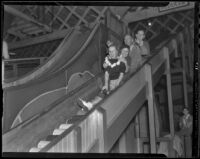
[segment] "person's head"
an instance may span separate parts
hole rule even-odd
[[[189,114],[189,112],[188,108],[185,107],[183,110],[183,114],[185,115]]]
[[[141,41],[145,38],[145,35],[144,30],[140,29],[136,32],[136,35],[135,33],[136,39],[137,39]]]
[[[109,45],[108,51],[109,49],[109,54],[110,58],[117,58],[118,54],[118,50],[117,50],[116,46],[112,45],[110,47]]]
[[[112,44],[113,46],[113,42],[109,40],[106,42],[107,47],[111,46]]]
[[[129,46],[131,46],[133,42],[133,39],[131,35],[126,35],[124,38],[124,43]]]
[[[124,59],[125,58],[128,56],[129,52],[129,46],[125,45],[124,44],[121,48],[121,55]]]

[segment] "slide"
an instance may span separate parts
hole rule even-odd
[[[20,123],[26,120],[36,114],[41,112],[42,110],[51,105],[51,103],[66,95],[71,91],[75,89],[86,81],[92,78],[97,74],[101,72],[101,59],[105,50],[105,43],[102,39],[104,31],[102,31],[103,27],[101,27],[101,24],[96,24],[93,29],[85,28],[74,29],[66,36],[58,47],[45,63],[26,75],[14,81],[7,83],[3,87],[3,133],[7,132],[11,128]],[[34,111],[34,114],[30,113]],[[25,115],[19,115],[21,114],[27,114]]]

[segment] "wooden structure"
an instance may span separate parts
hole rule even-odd
[[[59,135],[54,138],[43,147],[38,149],[41,152],[91,152],[89,151],[98,152],[108,152],[123,132],[127,125],[136,114],[146,100],[148,101],[149,108],[150,134],[149,142],[150,142],[151,153],[156,153],[156,142],[162,141],[162,138],[158,140],[155,136],[155,129],[153,112],[153,87],[158,83],[160,78],[163,74],[167,74],[167,85],[169,86],[168,93],[168,98],[169,104],[168,106],[170,114],[172,115],[172,107],[173,109],[170,86],[170,67],[169,62],[178,57],[177,47],[183,39],[183,33],[181,32],[176,36],[172,37],[165,42],[161,48],[155,50],[152,56],[135,72],[130,76],[126,82],[104,100],[94,107],[91,111],[84,115],[79,117],[77,121],[71,125],[71,127],[65,130]],[[85,89],[90,91],[86,94],[91,96],[97,88],[95,77],[87,86],[81,89],[75,95],[65,99],[61,102],[57,104],[56,108],[35,119],[29,123],[18,127],[3,135],[3,151],[29,151],[31,147],[35,147],[40,140],[44,140],[47,133],[46,133],[54,124],[54,129],[67,120],[64,116],[60,119],[56,118],[56,114],[62,115],[58,113],[54,114],[55,112],[66,113],[62,111],[67,108],[63,104],[71,105],[69,101],[73,102]],[[34,143],[29,141],[33,140],[27,138],[30,133],[35,134],[33,131],[33,125],[36,132],[40,129],[41,135],[37,134],[34,138]],[[170,119],[170,132],[172,136],[174,135],[173,124],[173,115]],[[26,141],[15,136],[26,133]],[[143,139],[142,138],[138,140],[142,144]],[[46,124],[51,123],[54,121],[52,126]],[[42,128],[45,124],[48,129]],[[134,88],[135,92],[131,92]],[[90,86],[90,89],[86,88]]]
[[[182,66],[181,71],[183,75],[184,95],[185,103],[187,103],[187,73],[192,74],[191,69],[191,56],[185,52],[185,47],[191,45],[190,29],[180,30],[176,30],[178,27],[174,26],[175,29],[177,34],[164,39],[155,49],[151,50],[152,56],[145,61],[142,66],[129,76],[120,87],[98,104],[93,107],[87,114],[77,115],[77,112],[81,110],[75,105],[74,101],[79,97],[92,98],[99,90],[97,79],[102,77],[101,73],[88,81],[86,83],[65,95],[51,104],[49,108],[43,111],[39,114],[20,124],[3,135],[3,152],[26,152],[30,151],[39,152],[93,152],[106,153],[112,151],[114,145],[118,145],[120,152],[132,152],[143,153],[146,145],[150,148],[150,153],[157,153],[157,145],[162,141],[170,142],[169,147],[172,147],[172,139],[174,136],[173,105],[172,90],[171,85],[173,80],[171,74],[171,65],[176,63],[177,59],[182,62]],[[99,43],[98,52],[106,51],[103,45],[108,38],[115,42],[115,44],[120,45],[124,34],[128,32],[127,26],[121,21],[109,10],[100,8],[105,12],[99,13],[94,22],[98,21],[102,16],[106,17],[107,21],[103,21],[103,27],[106,31],[107,35],[101,34],[101,25],[93,23],[97,25],[88,25],[89,31],[82,31],[78,30],[70,32],[70,36],[64,38],[55,51],[56,53],[54,58],[49,58],[50,60],[45,63],[35,72],[15,81],[5,84],[5,90],[7,94],[16,95],[17,91],[25,93],[29,90],[28,84],[34,84],[34,87],[39,88],[39,83],[37,86],[37,81],[44,82],[44,86],[39,91],[51,86],[53,82],[57,87],[65,85],[68,66],[79,57],[85,48],[89,48],[86,52],[92,52],[95,48],[87,46],[95,46],[94,44]],[[167,92],[168,97],[169,125],[171,138],[164,138],[156,134],[155,114],[155,100],[154,89],[159,82],[163,75],[166,76],[166,83],[168,87]],[[141,128],[140,120],[137,120],[139,126],[136,126],[136,131],[132,126],[136,124],[132,122],[135,117],[137,117],[144,105],[147,102],[148,110],[148,116],[149,124],[146,123],[149,136],[142,137],[139,135],[135,138],[133,143],[129,142],[130,132],[135,131],[138,135]],[[58,61],[64,56],[63,50],[70,48],[71,44],[69,41],[73,41],[77,40],[81,31],[82,44],[79,48],[75,48],[74,52],[76,56],[70,59],[71,63],[61,65]],[[75,13],[78,7],[63,7],[57,10],[52,22],[44,25],[52,25],[58,21],[60,15],[66,8],[71,11],[64,21],[58,28],[62,28],[69,27],[64,22],[69,21],[71,16]],[[74,25],[78,25],[88,20],[86,15],[92,10],[93,12],[94,7],[90,7],[83,12],[84,18],[78,17],[81,19]],[[175,156],[176,154],[171,148],[168,156]],[[35,98],[38,94],[36,93],[29,96],[29,100]],[[49,73],[51,78],[40,78],[44,75]],[[45,14],[50,13],[50,7],[47,7]],[[60,65],[52,70],[54,63]],[[71,75],[78,70],[72,70]],[[71,120],[71,125],[65,122]],[[156,34],[156,30],[153,30],[154,34]],[[137,142],[137,147],[133,144]],[[93,39],[97,34],[100,35]],[[130,147],[134,148],[128,151]],[[186,67],[190,68],[187,71]],[[64,129],[62,124],[65,124]],[[185,61],[188,59],[188,63]]]

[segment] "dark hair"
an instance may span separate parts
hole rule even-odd
[[[143,31],[145,34],[145,29],[141,28],[137,28],[135,31],[135,35],[134,33],[135,36],[139,31]]]
[[[128,45],[124,44],[120,47],[120,51],[121,50],[125,48],[127,48],[129,51],[130,47]]]

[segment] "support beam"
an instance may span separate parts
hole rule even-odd
[[[193,44],[194,41],[192,41],[191,33],[190,32],[189,27],[188,25],[186,29],[185,32],[186,30],[187,42],[186,46],[187,50],[187,52],[189,67],[189,75],[191,78],[192,80],[193,78],[193,59],[192,61],[193,57],[192,57],[194,53],[193,52],[191,44]]]
[[[154,99],[153,88],[152,75],[152,71],[151,66],[150,64],[146,64],[145,66],[145,70],[147,86],[147,94],[146,94],[148,101],[148,108],[149,124],[150,140],[150,152],[152,153],[156,153],[156,137],[155,126],[155,122],[154,105]]]
[[[180,42],[181,46],[180,45],[181,49],[181,53],[182,61],[183,75],[183,87],[184,93],[183,91],[184,95],[184,103],[187,108],[188,106],[188,99],[187,90],[187,86],[186,71],[186,61],[185,56],[184,41],[184,37],[182,33],[181,33],[179,37],[181,38],[179,39],[181,43]]]
[[[173,138],[174,135],[174,125],[173,110],[173,104],[172,95],[171,80],[170,62],[169,60],[170,60],[169,56],[169,52],[168,48],[164,47],[163,51],[164,53],[164,55],[166,59],[166,73],[167,89],[167,93],[168,103],[169,119],[170,129],[170,133]]]
[[[9,13],[15,16],[17,16],[34,24],[38,26],[43,29],[44,29],[44,31],[52,32],[51,31],[52,29],[48,26],[39,22],[31,17],[23,13],[18,10],[7,5],[4,5],[4,10]]]

